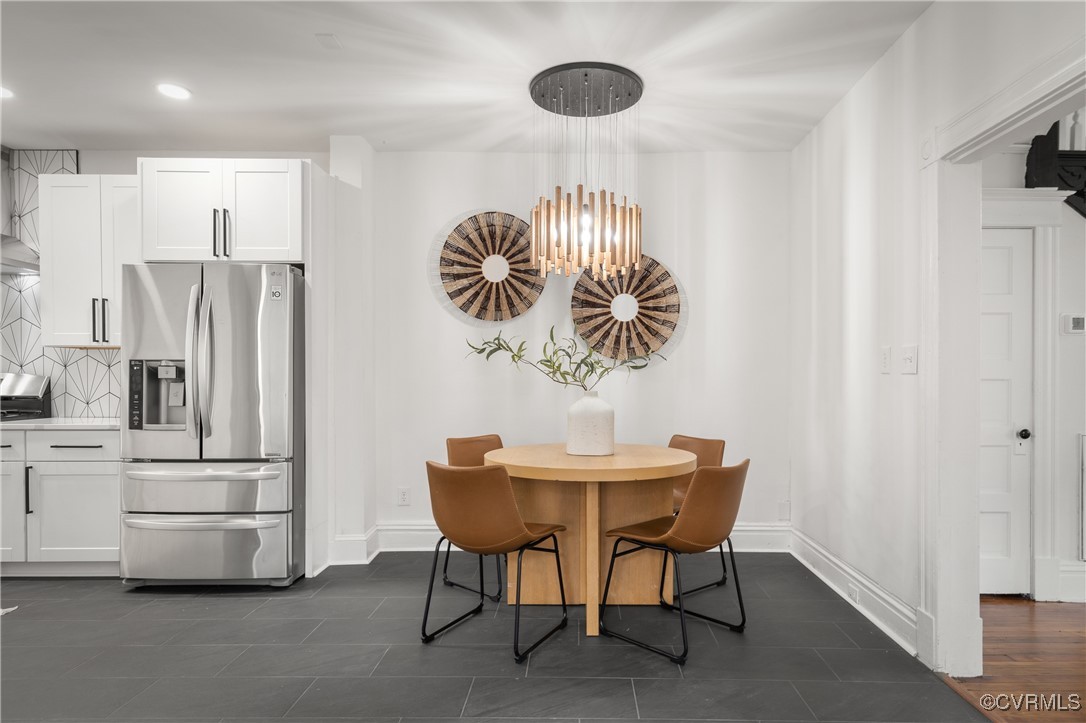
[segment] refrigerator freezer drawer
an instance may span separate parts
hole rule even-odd
[[[288,578],[291,568],[291,538],[292,516],[288,513],[276,515],[152,515],[122,514],[120,571],[121,577],[154,580],[262,580]]]
[[[128,463],[123,466],[122,489],[122,512],[179,514],[283,512],[292,510],[291,464],[287,462],[251,463]]]

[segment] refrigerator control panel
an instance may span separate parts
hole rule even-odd
[[[143,394],[144,360],[130,360],[129,367],[129,389],[128,428],[136,430],[143,428]]]

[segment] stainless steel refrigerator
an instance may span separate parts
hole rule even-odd
[[[287,265],[165,263],[123,266],[122,427],[121,576],[131,582],[232,582],[289,584],[304,572],[305,491],[304,380],[304,288],[300,270]]]

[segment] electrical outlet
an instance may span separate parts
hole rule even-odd
[[[397,506],[410,506],[410,489],[406,487],[400,487],[398,489]]]
[[[891,373],[892,355],[892,350],[891,346],[882,346],[880,349],[880,374],[885,374],[887,375]]]
[[[857,586],[853,584],[849,583],[848,586],[848,596],[851,601],[857,604],[859,603],[859,590]]]

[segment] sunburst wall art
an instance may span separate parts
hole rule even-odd
[[[483,322],[501,322],[520,316],[533,306],[543,291],[545,280],[531,264],[527,223],[514,215],[498,211],[483,211],[469,216],[458,222],[446,236],[438,239],[435,269],[440,289],[455,308],[472,319]]]
[[[571,303],[572,317],[576,331],[591,347],[605,357],[620,360],[659,352],[676,343],[683,324],[684,296],[677,280],[663,264],[648,256],[642,255],[639,268],[622,275],[596,280],[587,272],[582,273],[574,289]]]

